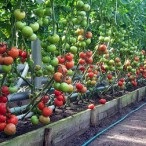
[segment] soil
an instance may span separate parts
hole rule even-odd
[[[84,133],[80,135],[74,135],[74,137],[69,141],[68,142],[65,146],[81,146],[83,144],[98,133],[122,117],[128,113],[132,110],[136,108],[142,104],[146,102],[145,101],[141,101],[141,102],[135,104],[131,104],[131,105],[122,109],[123,110],[119,112],[115,115],[107,119],[104,119],[99,125],[95,127],[91,127]],[[121,146],[134,146],[133,143],[130,145],[124,145],[124,138],[122,145],[119,140],[119,142],[115,144],[115,139],[112,141],[109,140],[109,136],[111,136],[115,132],[118,136],[118,137],[122,134],[120,133],[118,133],[119,129],[123,130],[123,127],[118,127],[118,125],[117,124],[118,129],[115,129],[113,133],[113,129],[112,129],[108,132],[111,134],[106,133],[102,136],[97,139],[90,144],[90,146]],[[124,134],[125,134],[129,133],[126,131],[127,129],[125,128],[126,130],[124,130],[127,132],[123,133],[125,132],[122,133],[125,136]],[[146,111],[142,111],[141,114],[144,114],[142,113]],[[128,123],[132,121],[130,121],[125,122]],[[134,125],[132,126],[136,126],[138,125]],[[143,146],[145,145],[141,145],[139,146]],[[143,110],[146,110],[146,106],[145,109]],[[142,136],[141,134],[139,137]],[[132,138],[131,142],[133,140]],[[132,125],[131,123],[130,125]],[[146,117],[145,118],[146,120]]]
[[[146,136],[145,138],[146,132],[145,128],[146,126],[146,117],[144,113],[145,113],[146,109],[146,105],[144,105],[141,109],[135,112],[120,123],[109,130],[105,133],[94,140],[94,141],[89,144],[89,146],[145,146],[146,144]]]
[[[93,99],[86,99],[86,96],[83,103],[82,100],[79,100],[79,102],[72,102],[70,107],[62,108],[56,108],[54,114],[50,117],[51,121],[51,123],[59,120],[65,118],[82,111],[87,109],[87,106],[91,103],[95,103],[93,104],[97,105],[100,103],[98,102],[101,97],[96,93],[92,94],[92,98]],[[81,143],[86,140],[91,136],[92,136],[98,131],[104,127],[109,121],[111,122],[118,118],[123,114],[127,112],[127,110],[129,110],[136,106],[134,105],[130,107],[127,107],[129,108],[123,110],[122,113],[115,115],[115,117],[111,117],[110,119],[107,119],[101,123],[98,127],[91,127],[88,132],[82,135],[77,137],[76,140],[74,138],[73,143],[71,141],[68,146],[77,146],[77,144]],[[18,125],[17,126],[17,131],[15,135],[11,136],[7,136],[4,132],[0,132],[0,142],[2,142],[13,138],[26,133],[37,129],[44,126],[45,125],[40,124],[38,125],[32,125],[29,119],[25,119],[25,121],[19,121]],[[112,94],[112,92],[110,92],[104,95],[104,98],[108,101],[109,101],[115,98],[113,97],[118,97],[123,95],[138,88],[129,88],[128,91],[122,92],[115,92],[115,94]],[[86,95],[90,97],[91,97],[91,95]],[[139,86],[139,87],[143,87],[141,86],[143,85]],[[82,142],[79,142],[80,141]]]

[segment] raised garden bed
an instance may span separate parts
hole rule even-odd
[[[0,146],[7,146],[11,145],[19,146],[23,145],[32,146],[48,145],[51,146],[60,146],[61,142],[61,146],[65,145],[73,136],[75,134],[81,134],[92,125],[93,126],[97,125],[101,123],[103,119],[107,118],[115,114],[120,110],[125,107],[131,104],[141,100],[146,97],[146,87],[143,87],[128,93],[120,97],[118,97],[110,101],[109,101],[104,105],[97,105],[94,110],[86,110],[73,115],[66,118],[50,124],[46,126],[42,127],[38,129],[16,137],[4,142],[0,143]]]

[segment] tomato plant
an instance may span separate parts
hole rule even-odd
[[[18,120],[11,112],[10,114],[8,96],[11,94],[21,91],[19,87],[16,86],[18,79],[22,79],[26,84],[26,91],[30,90],[30,100],[25,110],[22,119],[25,119],[26,116],[33,111],[35,115],[31,116],[31,121],[34,125],[39,123],[46,124],[50,123],[50,117],[53,113],[52,105],[56,108],[70,106],[70,102],[71,96],[76,92],[78,96],[77,101],[87,102],[96,91],[96,87],[102,84],[107,85],[104,90],[97,91],[99,96],[104,95],[111,91],[113,98],[115,92],[123,91],[130,86],[135,89],[139,84],[141,78],[146,79],[146,65],[145,50],[146,44],[145,40],[146,36],[145,32],[146,30],[145,21],[146,3],[139,0],[129,2],[127,1],[118,1],[76,0],[71,1],[51,0],[42,1],[42,4],[32,0],[20,1],[9,0],[5,3],[0,2],[0,10],[1,14],[0,21],[0,63],[2,70],[0,81],[0,131],[4,130],[7,135],[15,134],[15,126],[18,122]],[[18,68],[19,64],[27,64],[29,69],[28,73],[24,77],[21,72]],[[48,80],[39,87],[35,86],[36,79],[40,77]],[[31,44],[39,40],[41,53],[36,54],[38,47],[35,45],[36,53],[34,49]],[[41,55],[40,64],[33,58],[34,54]],[[100,99],[99,103],[104,104],[106,103],[106,99]],[[87,107],[92,110],[95,106],[92,104]],[[91,91],[88,98],[87,91]],[[12,126],[12,133],[9,132]],[[14,124],[9,126],[9,123]],[[54,89],[52,93],[52,86]]]

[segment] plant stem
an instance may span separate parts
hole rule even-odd
[[[7,76],[7,73],[4,73],[3,78],[1,83],[1,87],[2,87],[4,83]]]
[[[35,96],[35,97],[33,97],[34,99],[30,102],[30,104],[25,108],[28,109],[32,105],[32,107],[27,111],[27,113],[23,116],[22,120],[29,114],[29,112],[31,112],[35,106],[41,101],[41,97],[40,100],[37,101],[37,102],[35,102],[36,100],[44,92],[44,90],[46,90],[48,87],[49,86],[49,89],[51,88],[53,81],[54,81],[53,78],[51,79],[50,82],[49,82],[44,86],[44,88],[39,92],[40,93]],[[35,103],[34,102],[35,102]],[[33,105],[32,104],[33,104]]]
[[[52,12],[53,26],[53,34],[57,33],[56,32],[56,25],[55,27],[56,23],[55,15],[54,4],[54,0],[51,0],[51,4]]]

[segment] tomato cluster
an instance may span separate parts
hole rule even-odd
[[[9,109],[7,104],[8,100],[7,96],[8,96],[10,92],[9,93],[9,88],[6,86],[2,86],[1,90],[0,101],[0,132],[3,131],[8,135],[12,135],[16,133],[16,125],[18,124],[18,120],[17,115],[16,117],[13,113],[12,115]]]
[[[56,107],[60,107],[63,106],[66,101],[65,95],[60,91],[56,90],[54,92],[55,97],[54,95],[54,104]]]
[[[35,108],[34,113],[37,115],[33,115],[31,118],[31,120],[32,124],[37,125],[39,122],[43,124],[47,124],[50,123],[50,116],[51,116],[53,112],[52,108],[51,108],[47,106],[47,102],[49,101],[49,97],[48,95],[44,95],[41,99],[41,100],[37,105],[36,110]]]
[[[12,68],[12,66],[14,62],[16,59],[20,59],[21,63],[24,63],[26,60],[28,56],[28,53],[27,52],[17,48],[18,47],[12,47],[9,49],[7,44],[3,42],[1,43],[0,44],[0,65],[2,65],[2,70],[5,72],[10,72]]]

